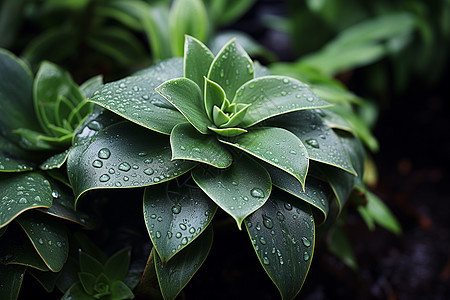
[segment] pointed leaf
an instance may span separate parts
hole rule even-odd
[[[319,98],[311,92],[307,85],[293,78],[281,76],[266,76],[253,79],[240,87],[231,103],[253,104],[247,110],[246,114],[240,125],[245,128],[252,126],[266,119],[289,112],[325,107],[329,106],[330,104]]]
[[[324,182],[309,175],[306,180],[304,190],[297,179],[285,172],[277,168],[268,165],[264,167],[269,172],[273,185],[299,198],[313,206],[319,213],[316,218],[316,223],[321,224],[326,220],[329,210],[329,203],[333,197],[333,193],[330,187]]]
[[[111,83],[105,84],[102,89],[95,92],[90,100],[105,108],[133,122],[158,132],[169,134],[174,126],[180,123],[186,122],[185,118],[168,102],[154,90],[159,85],[165,81],[174,78],[179,77],[183,75],[182,59],[172,59],[157,64],[134,75]]]
[[[69,149],[68,149],[63,152],[50,157],[45,162],[40,165],[40,168],[43,170],[49,170],[57,168],[60,168],[66,161],[69,154]]]
[[[33,85],[33,77],[31,72],[26,64],[15,56],[10,52],[0,48],[0,133],[5,137],[10,140],[20,144],[21,137],[13,133],[14,129],[23,127],[35,130],[41,130],[40,126],[35,113],[33,103],[33,95],[32,91]]]
[[[69,178],[77,199],[85,192],[92,189],[109,188],[124,188],[150,185],[170,180],[185,173],[195,165],[191,162],[183,161],[171,161],[169,137],[154,132],[129,122],[123,122],[106,127],[100,131],[87,142],[74,147],[70,153],[67,164]]]
[[[204,86],[204,93],[201,95],[204,95],[204,104],[205,110],[209,119],[213,121],[213,114],[215,106],[224,110],[224,106],[227,102],[224,90],[216,83],[212,81],[205,77],[203,86]]]
[[[131,253],[131,249],[132,248],[128,247],[117,252],[108,259],[104,267],[104,273],[111,281],[122,280],[126,277],[130,266]]]
[[[204,135],[200,133],[189,124],[180,124],[175,126],[170,137],[171,148],[172,152],[172,159],[178,160],[179,159],[191,160],[208,164],[218,168],[226,168],[230,166],[232,162],[232,156],[222,144],[212,135]]]
[[[250,104],[245,105],[241,104],[234,105],[236,104],[234,104],[229,105],[231,106],[235,105],[234,108],[236,110],[232,116],[227,123],[226,123],[220,126],[224,128],[230,127],[234,127],[240,124],[245,116],[247,109],[252,105]]]
[[[102,264],[95,258],[88,254],[82,251],[83,252],[79,252],[79,256],[80,268],[81,272],[91,274],[96,278],[101,275],[104,271],[104,268]]]
[[[262,206],[266,201],[270,195],[272,186],[270,177],[265,169],[251,158],[245,155],[234,157],[232,165],[229,168],[222,170],[201,165],[196,168],[192,171],[192,177],[197,184],[214,202],[235,219],[240,230],[243,220],[250,214]]]
[[[238,88],[248,81],[254,78],[254,74],[253,63],[248,55],[242,47],[233,39],[224,46],[214,59],[212,63],[207,77],[222,87],[225,92],[226,98],[231,99],[234,97]]]
[[[33,170],[33,168],[28,163],[21,159],[17,159],[10,155],[0,150],[0,173],[19,172],[24,172]]]
[[[33,276],[45,290],[46,292],[51,293],[54,291],[57,282],[61,274],[60,272],[42,271],[36,269],[28,268],[27,273]]]
[[[251,130],[247,133],[228,140],[221,139],[221,141],[244,151],[294,176],[304,186],[305,181],[308,168],[308,159],[305,147],[301,141],[292,133],[282,128],[268,127],[262,127]]]
[[[184,77],[190,79],[196,83],[201,89],[203,96],[204,90],[204,78],[208,73],[211,64],[214,58],[214,56],[210,50],[202,43],[197,39],[191,36],[187,35],[185,36],[184,53]]]
[[[200,132],[204,134],[209,133],[208,128],[211,123],[206,113],[200,88],[192,80],[185,78],[177,78],[165,82],[156,88],[154,89],[179,110],[188,121]]]
[[[65,292],[65,293],[61,299],[62,300],[70,300],[74,299],[81,300],[92,300],[93,297],[85,292],[81,283],[79,281],[75,283]]]
[[[340,168],[356,176],[356,171],[354,169],[345,149],[342,144],[339,138],[322,120],[318,114],[311,111],[299,111],[294,113],[279,117],[268,121],[271,126],[276,126],[284,128],[295,134],[303,143],[307,149],[309,158],[313,160]]]
[[[28,213],[18,218],[17,221],[24,230],[33,244],[34,247],[50,270],[54,272],[57,272],[61,270],[68,256],[68,236],[65,227],[50,217],[38,212],[28,212]]]
[[[79,272],[78,275],[80,282],[83,288],[86,293],[91,295],[95,292],[94,288],[96,280],[96,276],[92,275],[94,274],[83,272]]]
[[[213,109],[212,114],[213,123],[220,128],[221,127],[225,124],[229,122],[230,120],[229,116],[223,112],[220,108],[214,105]]]
[[[347,237],[344,230],[343,226],[336,225],[338,226],[333,226],[332,230],[330,230],[328,247],[330,252],[340,259],[341,261],[355,271],[359,270],[355,254]]]
[[[173,300],[187,284],[201,266],[208,255],[211,248],[213,237],[212,227],[208,226],[204,233],[185,249],[179,253],[172,259],[165,264],[163,264],[157,253],[155,255],[155,266],[160,288],[163,296],[165,300]]]
[[[185,185],[176,189],[168,189],[168,186],[164,184],[146,188],[144,195],[144,218],[151,240],[163,263],[169,261],[172,257],[191,243],[204,231],[211,221],[218,207],[198,187]]]
[[[299,292],[303,284],[309,270],[313,254],[315,239],[315,229],[314,220],[309,206],[303,202],[296,200],[287,194],[274,192],[266,204],[251,215],[245,221],[246,227],[259,260],[261,264],[271,279],[277,287],[283,299],[293,299]]]
[[[247,130],[240,128],[221,128],[211,127],[212,126],[208,127],[210,130],[222,136],[228,137],[232,137],[240,135],[247,132]]]
[[[365,194],[368,201],[365,207],[365,209],[369,216],[378,224],[388,230],[398,235],[401,234],[401,227],[399,223],[393,214],[385,203],[374,194],[366,190]]]
[[[0,298],[6,300],[16,300],[19,294],[26,269],[25,267],[21,266],[13,265],[9,265],[5,266],[0,264],[0,282],[3,284],[0,284]]]
[[[110,284],[111,291],[111,296],[112,298],[117,300],[130,299],[134,298],[133,292],[130,289],[124,282],[120,281],[115,281]]]
[[[20,173],[12,175],[8,174],[0,174],[0,228],[6,225],[23,212],[30,209],[41,207],[50,207],[52,204],[52,191],[49,183],[47,179],[38,173],[28,173]]]

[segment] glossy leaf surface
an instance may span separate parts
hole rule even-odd
[[[21,172],[30,171],[34,169],[26,162],[21,159],[17,159],[12,157],[4,152],[0,150],[0,173],[13,172]]]
[[[68,256],[68,238],[65,227],[50,217],[38,212],[30,212],[25,215],[17,219],[19,223],[26,233],[33,244],[34,247],[47,266],[51,271],[56,272],[61,270]]]
[[[240,125],[245,128],[252,126],[266,119],[289,112],[301,110],[311,109],[330,106],[330,104],[321,99],[312,93],[308,86],[301,82],[290,77],[278,76],[267,76],[257,78],[245,83],[236,93],[232,103],[253,104],[248,108],[244,118]]]
[[[305,147],[301,141],[292,133],[282,128],[268,127],[261,127],[249,131],[248,133],[240,135],[230,140],[225,140],[221,139],[221,141],[240,149],[294,176],[303,187],[308,169],[308,155]]]
[[[211,221],[217,209],[215,203],[209,199],[207,195],[197,187],[185,185],[175,189],[169,189],[167,183],[146,188],[144,195],[144,219],[151,239],[162,262],[166,263],[175,255],[181,251],[197,238],[204,231]]]
[[[211,64],[214,58],[214,56],[208,48],[196,38],[190,36],[186,36],[185,40],[184,49],[184,77],[192,80],[199,86],[202,91],[203,96],[205,82],[204,78],[208,73]]]
[[[0,228],[6,225],[23,212],[27,210],[42,207],[50,207],[52,204],[52,191],[49,183],[47,179],[38,173],[30,173],[28,172],[11,175],[7,174],[1,174],[0,179]]]
[[[171,300],[176,298],[176,297],[198,270],[205,260],[208,255],[212,245],[213,233],[211,226],[209,226],[202,235],[201,235],[190,245],[165,264],[164,265],[157,254],[155,254],[155,266],[158,279],[162,294],[165,300],[169,299]]]
[[[226,169],[222,170],[203,166],[199,166],[192,171],[192,177],[197,184],[215,203],[235,219],[240,230],[243,220],[250,214],[262,206],[266,201],[270,195],[272,186],[270,176],[264,168],[248,156],[243,155],[234,157],[232,165]]]
[[[179,110],[188,121],[200,132],[204,134],[208,133],[208,127],[211,123],[206,114],[201,91],[198,85],[190,79],[184,78],[177,78],[165,82],[156,88],[155,90]]]
[[[68,175],[77,199],[83,193],[91,189],[108,188],[121,188],[151,185],[170,180],[186,172],[193,167],[193,163],[185,161],[171,161],[169,137],[154,132],[128,122],[122,122],[108,127],[98,132],[88,143],[80,144],[70,152],[68,160]]]
[[[6,300],[17,300],[24,276],[26,268],[22,266],[13,265],[9,265],[5,266],[0,264],[0,298]]]
[[[283,299],[293,299],[300,290],[308,272],[312,258],[315,240],[315,227],[313,217],[310,209],[308,205],[304,203],[292,200],[291,196],[277,192],[276,195],[272,195],[265,205],[247,218],[245,222],[246,226],[248,232],[259,260],[265,270],[280,292]]]
[[[209,135],[204,135],[200,133],[189,124],[180,124],[175,126],[170,137],[170,141],[172,154],[172,159],[182,159],[200,162],[208,164],[218,168],[226,168],[232,164],[232,156],[222,144],[217,140],[215,136]]]
[[[165,81],[174,78],[183,76],[183,68],[181,59],[172,59],[157,64],[147,69],[141,71],[132,76],[113,82],[104,85],[103,88],[95,92],[91,100],[105,108],[133,122],[158,132],[169,134],[174,126],[180,123],[186,122],[185,118],[168,102],[154,90],[158,86]]]
[[[40,165],[40,168],[43,170],[48,170],[52,169],[59,168],[64,164],[67,158],[69,153],[69,148],[68,150],[50,157]]]

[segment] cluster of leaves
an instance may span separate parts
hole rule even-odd
[[[212,229],[210,224],[218,207],[234,218],[240,230],[244,225],[261,264],[285,298],[293,298],[300,290],[310,265],[316,237],[315,226],[336,218],[355,186],[363,188],[362,178],[364,158],[364,150],[350,127],[334,113],[325,109],[329,104],[312,93],[307,85],[290,77],[270,75],[268,70],[253,62],[242,48],[233,40],[226,44],[215,57],[199,40],[186,36],[184,59],[170,59],[121,80],[107,84],[94,93],[90,100],[108,110],[91,115],[78,130],[89,138],[77,138],[68,156],[67,165],[70,182],[77,199],[92,189],[145,187],[143,206],[145,222],[154,247],[151,267],[156,273],[163,298],[173,299],[196,272],[208,254],[212,241]],[[110,112],[122,117],[108,123]],[[97,128],[89,129],[91,122],[97,122]]]

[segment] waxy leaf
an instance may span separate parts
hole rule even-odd
[[[129,247],[118,251],[109,258],[106,263],[104,267],[104,272],[105,274],[111,282],[119,280],[120,281],[124,280],[129,270],[131,255],[131,248]]]
[[[273,193],[267,203],[247,218],[245,224],[257,255],[263,267],[280,292],[283,299],[293,299],[300,290],[309,270],[313,254],[315,239],[315,229],[314,220],[309,206],[303,202],[292,200],[292,196],[282,193]]]
[[[199,236],[196,240],[164,265],[161,260],[158,255],[159,254],[154,253],[155,268],[162,294],[165,300],[173,300],[187,284],[201,266],[208,255],[211,248],[213,237],[213,231],[210,225],[208,226],[204,233]]]
[[[52,204],[52,192],[49,181],[44,177],[38,173],[20,173],[12,175],[8,174],[1,174],[0,179],[0,228],[6,225],[23,212],[27,210],[42,207],[50,207]]]
[[[223,88],[228,99],[233,99],[239,87],[248,81],[254,78],[254,73],[253,62],[243,48],[233,39],[224,46],[214,59],[212,63],[207,78],[215,82]]]
[[[7,266],[0,264],[0,298],[6,300],[16,300],[19,294],[26,269],[25,267],[16,265],[7,265]]]
[[[203,96],[205,82],[204,78],[208,73],[211,64],[214,58],[214,56],[210,50],[202,43],[197,39],[186,34],[184,48],[184,77],[192,80],[199,86],[202,91]]]
[[[211,221],[217,209],[217,207],[199,187],[185,185],[175,189],[169,189],[167,184],[162,184],[146,188],[144,195],[144,218],[152,242],[162,262],[165,263],[195,240],[204,231]]]
[[[8,51],[0,49],[0,133],[9,140],[22,144],[21,137],[13,132],[15,129],[23,127],[39,131],[41,129],[34,110],[32,89],[33,87],[33,77],[31,72],[25,63]],[[21,146],[27,146],[26,144]]]
[[[28,236],[36,250],[50,270],[54,272],[57,272],[61,270],[68,256],[68,238],[65,227],[50,217],[38,212],[30,212],[17,219],[18,222]]]
[[[245,128],[252,126],[266,119],[289,112],[311,109],[330,106],[330,104],[321,99],[312,93],[308,86],[301,82],[290,77],[278,76],[266,76],[253,79],[246,83],[237,91],[232,103],[252,104],[247,110],[246,114],[240,125]]]
[[[77,199],[85,192],[92,189],[111,188],[122,188],[144,186],[155,184],[170,180],[183,174],[193,167],[194,163],[186,161],[171,161],[169,137],[128,122],[123,122],[106,127],[100,131],[87,142],[74,147],[68,157],[68,175]]]
[[[110,83],[106,84],[99,90],[95,92],[91,100],[105,108],[133,122],[155,131],[169,135],[173,127],[179,123],[186,123],[186,119],[168,102],[154,90],[159,85],[165,81],[174,78],[183,76],[183,72],[182,59],[171,59],[157,64],[147,69],[141,71],[132,76]]]
[[[205,110],[201,91],[198,85],[190,79],[184,78],[177,78],[165,82],[156,88],[155,90],[179,110],[188,121],[200,132],[204,134],[209,134],[208,127],[212,123],[207,116]]]
[[[69,153],[69,149],[68,149],[63,152],[50,157],[45,162],[40,165],[40,168],[43,170],[49,170],[57,168],[60,168],[66,161]]]
[[[212,81],[205,77],[204,90],[204,106],[208,117],[211,121],[215,120],[213,118],[213,111],[214,107],[221,108],[221,107],[224,102],[226,98],[224,90],[216,83]],[[218,126],[217,122],[215,124]]]
[[[218,128],[210,126],[211,127],[208,127],[210,130],[220,135],[227,137],[232,137],[240,135],[247,132],[247,130],[240,128]]]
[[[307,149],[309,158],[316,161],[334,166],[344,170],[356,176],[356,171],[354,169],[345,149],[342,144],[339,138],[322,120],[318,114],[310,111],[299,111],[294,113],[282,116],[268,121],[268,124],[275,126],[276,125],[292,132],[301,140]]]
[[[92,97],[95,91],[99,90],[102,87],[103,83],[103,77],[102,75],[98,75],[89,79],[83,83],[80,87],[80,89],[86,99]]]
[[[184,159],[205,163],[218,168],[226,168],[230,166],[232,162],[232,156],[222,144],[217,140],[215,136],[209,135],[204,135],[200,133],[189,124],[180,124],[175,126],[170,137],[171,150],[173,160]]]
[[[19,172],[20,172],[30,171],[34,169],[26,162],[21,159],[17,159],[0,150],[0,173]]]
[[[261,127],[251,130],[247,133],[228,140],[221,139],[221,141],[244,151],[274,166],[279,168],[293,176],[304,186],[308,167],[308,161],[307,152],[302,142],[292,133],[282,128],[268,127]]]
[[[320,212],[317,216],[316,220],[318,224],[322,224],[326,220],[329,210],[329,201],[332,199],[333,193],[328,184],[310,175],[307,177],[304,189],[302,187],[299,183],[298,180],[289,174],[279,169],[269,165],[265,166],[271,177],[273,185],[299,198],[313,206],[316,210],[313,212]]]
[[[196,168],[192,171],[192,177],[197,184],[214,202],[235,219],[240,230],[243,220],[250,214],[262,206],[268,198],[271,192],[272,186],[270,177],[265,169],[251,158],[245,155],[234,157],[232,165],[226,169],[218,169],[201,165]]]

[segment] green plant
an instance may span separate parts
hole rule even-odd
[[[124,118],[107,123],[107,111],[91,115],[77,131],[87,134],[89,139],[75,133],[74,145],[68,155],[67,166],[70,182],[78,201],[83,194],[88,199],[90,190],[145,187],[143,205],[145,222],[154,247],[151,266],[156,272],[162,295],[167,299],[174,298],[198,269],[208,254],[212,239],[210,224],[219,206],[236,221],[239,230],[244,226],[262,266],[277,286],[283,298],[292,298],[299,292],[310,265],[316,238],[315,227],[336,217],[355,186],[364,189],[362,181],[364,150],[350,128],[338,116],[327,111],[328,103],[319,98],[303,83],[290,77],[270,75],[268,70],[253,62],[235,40],[229,41],[215,57],[199,40],[186,36],[184,60],[178,58],[167,60],[124,79],[107,84],[94,93],[91,101]],[[97,121],[98,127],[90,130],[87,125]]]

